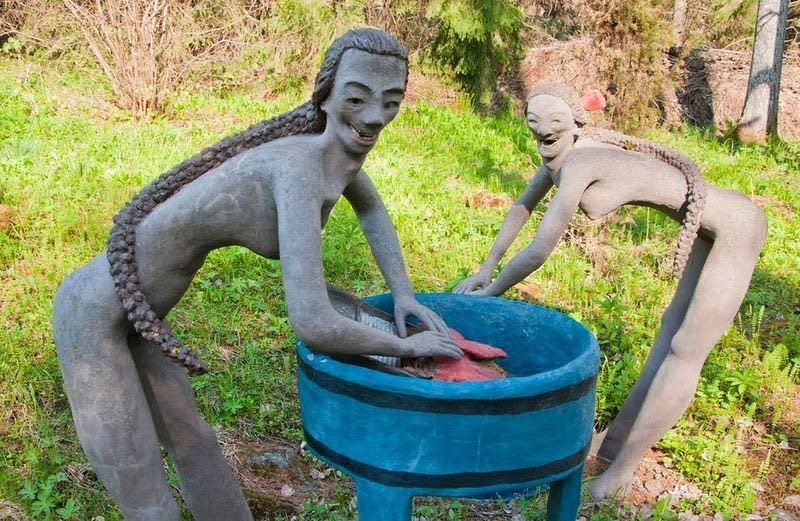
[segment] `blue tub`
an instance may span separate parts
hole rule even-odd
[[[326,462],[353,477],[361,521],[410,520],[413,496],[489,497],[533,494],[541,484],[549,484],[548,520],[573,521],[579,508],[581,475],[592,437],[595,385],[600,350],[595,339],[588,330],[564,314],[538,306],[492,297],[447,294],[418,294],[419,300],[440,314],[448,324],[468,338],[503,348],[509,357],[498,362],[509,375],[508,379],[485,382],[449,383],[394,375],[336,361],[297,342],[299,399],[306,440],[313,452]],[[365,299],[375,306],[391,312],[390,294]]]

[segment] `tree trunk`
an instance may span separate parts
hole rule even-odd
[[[783,47],[788,7],[788,0],[759,0],[757,18],[748,86],[744,107],[736,131],[736,137],[742,141],[753,142],[764,142],[768,135],[777,136],[777,121]]]
[[[688,0],[675,0],[673,9],[672,30],[673,28],[674,45],[678,48],[682,47],[686,39],[686,30],[687,20]]]

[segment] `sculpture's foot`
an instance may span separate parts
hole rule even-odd
[[[620,498],[625,496],[629,490],[633,475],[632,472],[626,473],[615,471],[613,464],[612,466],[595,479],[590,482],[587,487],[587,491],[592,500],[599,502],[614,497]]]

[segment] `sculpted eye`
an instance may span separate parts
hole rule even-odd
[[[399,108],[400,104],[399,102],[395,101],[389,101],[384,104],[384,108],[388,110],[395,110]]]
[[[363,99],[355,97],[351,97],[346,99],[346,102],[352,105],[356,106],[360,105],[364,103]]]

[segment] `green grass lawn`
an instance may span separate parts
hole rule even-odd
[[[164,170],[222,136],[296,105],[302,98],[291,97],[265,102],[244,95],[176,94],[166,117],[140,124],[109,107],[105,83],[91,72],[80,75],[52,66],[0,57],[0,274],[0,498],[21,506],[35,519],[119,519],[119,515],[90,470],[76,438],[55,357],[49,322],[52,296],[62,278],[103,249],[113,215],[134,193]],[[800,493],[800,460],[781,447],[800,444],[800,143],[742,147],[693,129],[680,133],[651,135],[697,160],[709,181],[753,196],[769,215],[770,234],[740,315],[708,359],[692,408],[659,445],[678,471],[704,491],[704,498],[682,508],[725,512],[731,519],[753,510],[757,494],[754,483],[779,496]],[[481,190],[513,198],[520,192],[538,159],[521,117],[483,118],[460,109],[418,103],[405,105],[368,160],[366,167],[381,192],[398,230],[413,283],[418,291],[443,291],[478,266],[499,228],[506,209],[468,205],[464,202]],[[214,251],[169,319],[186,344],[198,349],[212,371],[192,380],[202,412],[212,425],[249,437],[270,436],[299,441],[301,434],[294,380],[293,335],[286,319],[279,265],[237,247]],[[669,273],[678,228],[675,223],[647,209],[624,209],[598,224],[576,215],[568,234],[545,265],[506,297],[533,301],[568,312],[595,332],[604,351],[598,390],[597,421],[604,425],[614,415],[640,370],[675,284]],[[363,295],[387,290],[347,203],[337,205],[324,234],[324,260],[328,280]],[[614,519],[613,505],[591,508],[590,519]],[[533,500],[523,510],[528,519],[538,519],[542,511]],[[541,205],[523,234],[532,236],[545,205]],[[324,506],[306,519],[335,518]]]

